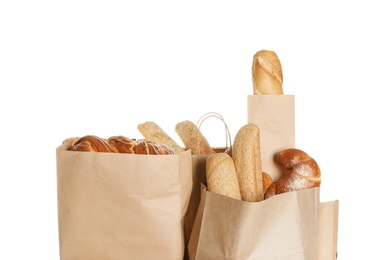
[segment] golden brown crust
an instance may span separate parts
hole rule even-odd
[[[107,141],[110,146],[114,147],[119,153],[125,153],[134,154],[134,151],[135,141],[126,137],[122,136],[113,136],[107,139]]]
[[[266,50],[261,50],[254,55],[252,67],[252,77],[254,94],[283,94],[283,90],[282,86],[283,84],[283,80],[282,67],[279,59],[276,53],[272,51]]]
[[[266,172],[262,172],[262,179],[264,192],[265,194],[267,190],[273,183],[271,176],[267,173]]]
[[[71,142],[75,144],[72,145],[70,144],[68,150],[72,151],[95,152],[106,152],[119,153],[138,154],[142,154],[167,155],[174,154],[174,150],[166,145],[161,145],[156,142],[151,141],[146,139],[140,139],[136,140],[127,138],[123,136],[113,136],[107,139],[104,139],[97,136],[92,135],[88,135],[78,139],[75,143],[73,139],[67,139],[66,144]]]
[[[310,188],[319,187],[321,183],[321,172],[319,166],[315,160],[306,153],[299,149],[292,148],[280,152],[276,155],[276,159],[279,165],[283,168],[289,171],[286,175],[277,182],[272,184],[272,185],[265,194],[265,198],[268,198],[277,194],[293,191],[301,190]]]
[[[111,152],[116,153],[117,151],[109,145],[109,144],[106,140],[94,135],[86,135],[77,140],[74,144],[70,149],[72,151],[76,151],[97,152]]]
[[[135,143],[134,150],[136,154],[158,155],[173,154],[174,154],[174,151],[170,148],[164,145],[160,145],[156,142],[150,140],[144,139],[137,139]]]

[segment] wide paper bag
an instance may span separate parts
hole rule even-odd
[[[60,255],[61,259],[183,259],[185,247],[184,240],[184,220],[192,188],[192,160],[190,150],[174,155],[148,155],[84,152],[67,151],[66,143],[57,148],[57,174],[58,214]]]
[[[217,260],[262,259],[281,260],[285,259],[300,260],[316,259],[317,253],[317,238],[319,199],[319,188],[315,188],[281,194],[260,202],[245,202],[207,191],[203,184],[203,190],[201,200],[189,243],[188,248],[190,259],[208,259]]]
[[[276,181],[280,178],[282,173],[274,159],[275,154],[286,149],[295,147],[295,112],[294,95],[248,95],[248,123],[255,123],[260,129],[261,160],[262,162],[262,171],[267,173]]]

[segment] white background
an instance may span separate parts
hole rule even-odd
[[[90,134],[106,137],[120,134],[133,138],[141,138],[136,125],[146,121],[154,121],[179,142],[174,130],[176,123],[185,120],[197,121],[204,113],[212,111],[220,113],[225,119],[233,137],[241,126],[247,122],[247,96],[252,94],[251,70],[252,56],[260,49],[274,50],[281,60],[284,78],[284,93],[296,95],[296,146],[304,150],[317,160],[322,171],[321,201],[340,200],[338,259],[385,259],[387,255],[385,248],[386,220],[385,205],[386,143],[385,110],[387,43],[385,36],[387,23],[386,12],[381,1],[291,1],[167,1],[1,1],[0,6],[0,109],[1,121],[0,208],[0,259],[59,259],[57,214],[55,149],[65,138]],[[224,146],[224,132],[221,124],[208,123],[203,131],[213,146]]]

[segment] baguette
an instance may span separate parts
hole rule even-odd
[[[208,191],[216,193],[233,198],[241,200],[241,195],[237,176],[235,167],[234,162],[231,156],[226,153],[217,153],[211,155],[207,158],[206,167],[206,171],[207,185]]]
[[[241,193],[242,200],[246,201],[255,202],[262,201],[264,198],[264,192],[262,176],[262,171],[260,147],[260,129],[256,124],[248,123],[240,128],[235,137],[232,152],[232,157],[234,161]]]
[[[260,94],[267,94],[271,95],[276,94],[283,94],[283,78],[282,67],[279,59],[275,52],[267,50],[261,50],[255,54],[253,59],[252,70],[253,89],[255,95]]]
[[[200,130],[193,122],[187,120],[177,123],[175,129],[175,130],[178,135],[184,144],[186,149],[191,149],[192,154],[197,155],[205,155],[214,154],[215,152],[211,147],[207,140],[203,135]]]
[[[174,150],[174,153],[177,154],[185,150],[173,140],[159,125],[154,122],[150,121],[148,121],[141,124],[139,124],[137,128],[144,137],[144,138],[167,146]]]

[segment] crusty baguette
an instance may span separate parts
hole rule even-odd
[[[232,157],[234,161],[239,183],[242,200],[253,202],[262,201],[264,198],[264,193],[262,177],[262,171],[260,147],[260,129],[256,124],[248,123],[240,128],[235,137],[232,152]]]
[[[191,149],[192,154],[197,155],[203,155],[214,154],[215,152],[211,147],[208,141],[203,135],[198,127],[192,121],[186,120],[176,124],[175,130],[178,135],[184,144],[186,149]]]
[[[207,187],[209,191],[233,198],[241,200],[241,195],[237,176],[235,167],[234,162],[231,156],[226,153],[217,153],[209,156],[206,163],[206,169]]]
[[[148,121],[143,123],[139,124],[137,128],[144,137],[144,138],[167,146],[174,150],[175,154],[177,154],[185,150],[171,138],[159,125],[154,122],[150,121]]]
[[[261,50],[256,53],[253,58],[252,70],[252,74],[253,86],[254,94],[267,94],[271,95],[278,94],[283,94],[283,78],[282,67],[279,59],[275,52],[267,50]]]

